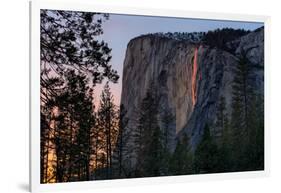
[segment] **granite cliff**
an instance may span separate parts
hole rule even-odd
[[[170,151],[174,150],[176,142],[185,132],[190,138],[190,142],[193,149],[197,145],[201,138],[205,124],[213,125],[217,118],[216,114],[219,99],[222,95],[225,99],[227,111],[231,113],[231,101],[232,85],[234,74],[233,69],[238,63],[239,56],[244,53],[251,63],[251,84],[255,86],[257,92],[263,92],[264,75],[264,32],[262,28],[234,40],[226,43],[227,49],[221,49],[209,46],[203,42],[192,42],[185,40],[180,40],[154,35],[143,36],[134,38],[128,43],[123,70],[123,81],[121,103],[127,111],[126,116],[128,119],[127,130],[134,134],[135,122],[130,119],[137,110],[151,82],[155,85],[156,91],[159,96],[159,112],[164,110],[170,112],[174,118],[169,127],[169,147]],[[134,140],[129,138],[127,145],[133,148],[134,144]],[[163,119],[162,113],[158,113],[159,120]],[[215,135],[216,131],[210,130]]]

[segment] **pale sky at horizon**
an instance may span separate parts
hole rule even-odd
[[[160,32],[166,33],[167,32],[205,32],[219,28],[229,28],[250,30],[254,30],[264,25],[263,23],[253,22],[242,22],[232,21],[212,20],[194,19],[178,18],[165,17],[145,16],[138,16],[114,14],[110,14],[109,20],[105,21],[102,26],[104,33],[101,37],[104,41],[108,43],[109,47],[112,48],[112,59],[109,63],[112,65],[113,69],[117,70],[120,77],[118,84],[110,84],[111,90],[115,98],[115,102],[118,106],[120,103],[121,91],[122,87],[122,83],[123,63],[125,55],[128,42],[133,38],[144,34]],[[100,94],[103,87],[103,84],[95,86],[95,98],[99,99]],[[98,105],[98,100],[94,102]]]

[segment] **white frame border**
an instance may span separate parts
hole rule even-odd
[[[270,130],[269,119],[270,115],[269,108],[269,99],[270,85],[269,81],[270,59],[270,16],[217,13],[199,12],[180,10],[151,9],[145,8],[107,5],[95,2],[87,3],[82,3],[70,1],[32,1],[30,4],[30,59],[30,102],[29,100],[30,108],[30,118],[29,122],[30,126],[30,141],[29,145],[30,153],[30,192],[38,192],[60,190],[68,190],[89,188],[93,189],[111,187],[122,187],[129,186],[174,183],[180,183],[196,181],[235,179],[259,177],[269,176],[270,160]],[[193,175],[163,177],[124,179],[96,181],[62,183],[52,184],[40,184],[40,98],[40,15],[40,9],[55,9],[68,10],[109,13],[135,15],[154,16],[164,16],[200,19],[225,20],[252,22],[263,22],[265,29],[265,46],[264,50],[265,84],[265,143],[265,167],[264,171],[239,172],[215,174]]]

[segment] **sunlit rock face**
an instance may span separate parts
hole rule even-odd
[[[176,116],[175,127],[175,131],[180,131],[182,127],[186,124],[191,112],[193,108],[192,97],[192,74],[193,70],[192,67],[194,55],[197,48],[196,45],[192,45],[168,39],[156,37],[143,37],[141,38],[137,38],[131,41],[128,45],[125,62],[124,63],[123,79],[122,98],[122,103],[128,111],[129,116],[135,108],[131,107],[138,107],[141,101],[144,97],[148,88],[152,82],[154,83],[161,100],[159,108],[168,108]],[[178,116],[183,114],[186,116]]]
[[[124,63],[123,74],[123,83],[121,101],[127,112],[126,116],[129,120],[127,127],[133,134],[136,122],[129,118],[134,117],[141,102],[144,97],[149,86],[153,82],[160,97],[159,113],[164,109],[170,111],[175,118],[170,125],[169,147],[173,152],[177,140],[185,133],[189,135],[192,147],[196,146],[200,140],[203,133],[203,129],[206,124],[211,125],[215,123],[218,103],[221,96],[224,96],[229,114],[231,113],[231,101],[232,85],[234,73],[233,70],[238,63],[238,57],[242,50],[249,50],[246,55],[252,63],[254,69],[252,74],[253,78],[253,82],[258,90],[263,91],[263,66],[264,60],[263,52],[264,48],[263,39],[263,29],[253,32],[234,41],[228,43],[229,49],[228,51],[210,47],[206,45],[198,43],[198,44],[150,35],[135,38],[129,42]],[[132,149],[134,144],[132,139],[129,143]],[[161,119],[161,113],[158,114],[159,120]],[[161,120],[158,124],[161,126]]]
[[[195,55],[197,53],[198,45],[191,44],[161,37],[148,36],[131,40],[128,45],[124,63],[123,78],[123,84],[121,102],[127,111],[127,115],[129,122],[128,126],[131,130],[135,128],[135,122],[129,118],[136,116],[135,115],[137,110],[148,89],[152,82],[157,89],[157,92],[160,97],[159,112],[168,111],[171,112],[174,119],[170,125],[170,135],[169,146],[172,150],[175,145],[176,134],[186,125],[193,111],[195,96],[194,96],[196,88],[196,80],[191,80],[195,76],[193,66]],[[159,124],[161,125],[162,114],[159,113]]]

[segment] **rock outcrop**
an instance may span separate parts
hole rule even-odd
[[[127,112],[126,116],[130,120],[127,126],[133,134],[135,126],[135,122],[130,119],[136,113],[137,109],[145,95],[148,88],[153,81],[157,93],[160,97],[160,101],[159,112],[166,110],[172,113],[174,120],[170,125],[169,147],[172,152],[175,148],[176,140],[185,133],[189,135],[192,147],[196,146],[200,140],[204,127],[206,123],[213,125],[216,119],[216,113],[219,99],[222,95],[225,99],[228,112],[231,112],[231,102],[232,84],[234,75],[233,70],[238,63],[238,56],[245,51],[248,58],[253,66],[252,79],[257,91],[263,92],[264,57],[263,28],[250,33],[238,39],[227,44],[231,48],[232,52],[210,47],[204,44],[197,44],[186,41],[180,41],[172,39],[150,35],[138,37],[131,40],[128,45],[123,70],[123,83],[121,101]],[[134,143],[132,139],[128,144],[133,147]],[[161,120],[161,113],[158,114],[159,120]]]

